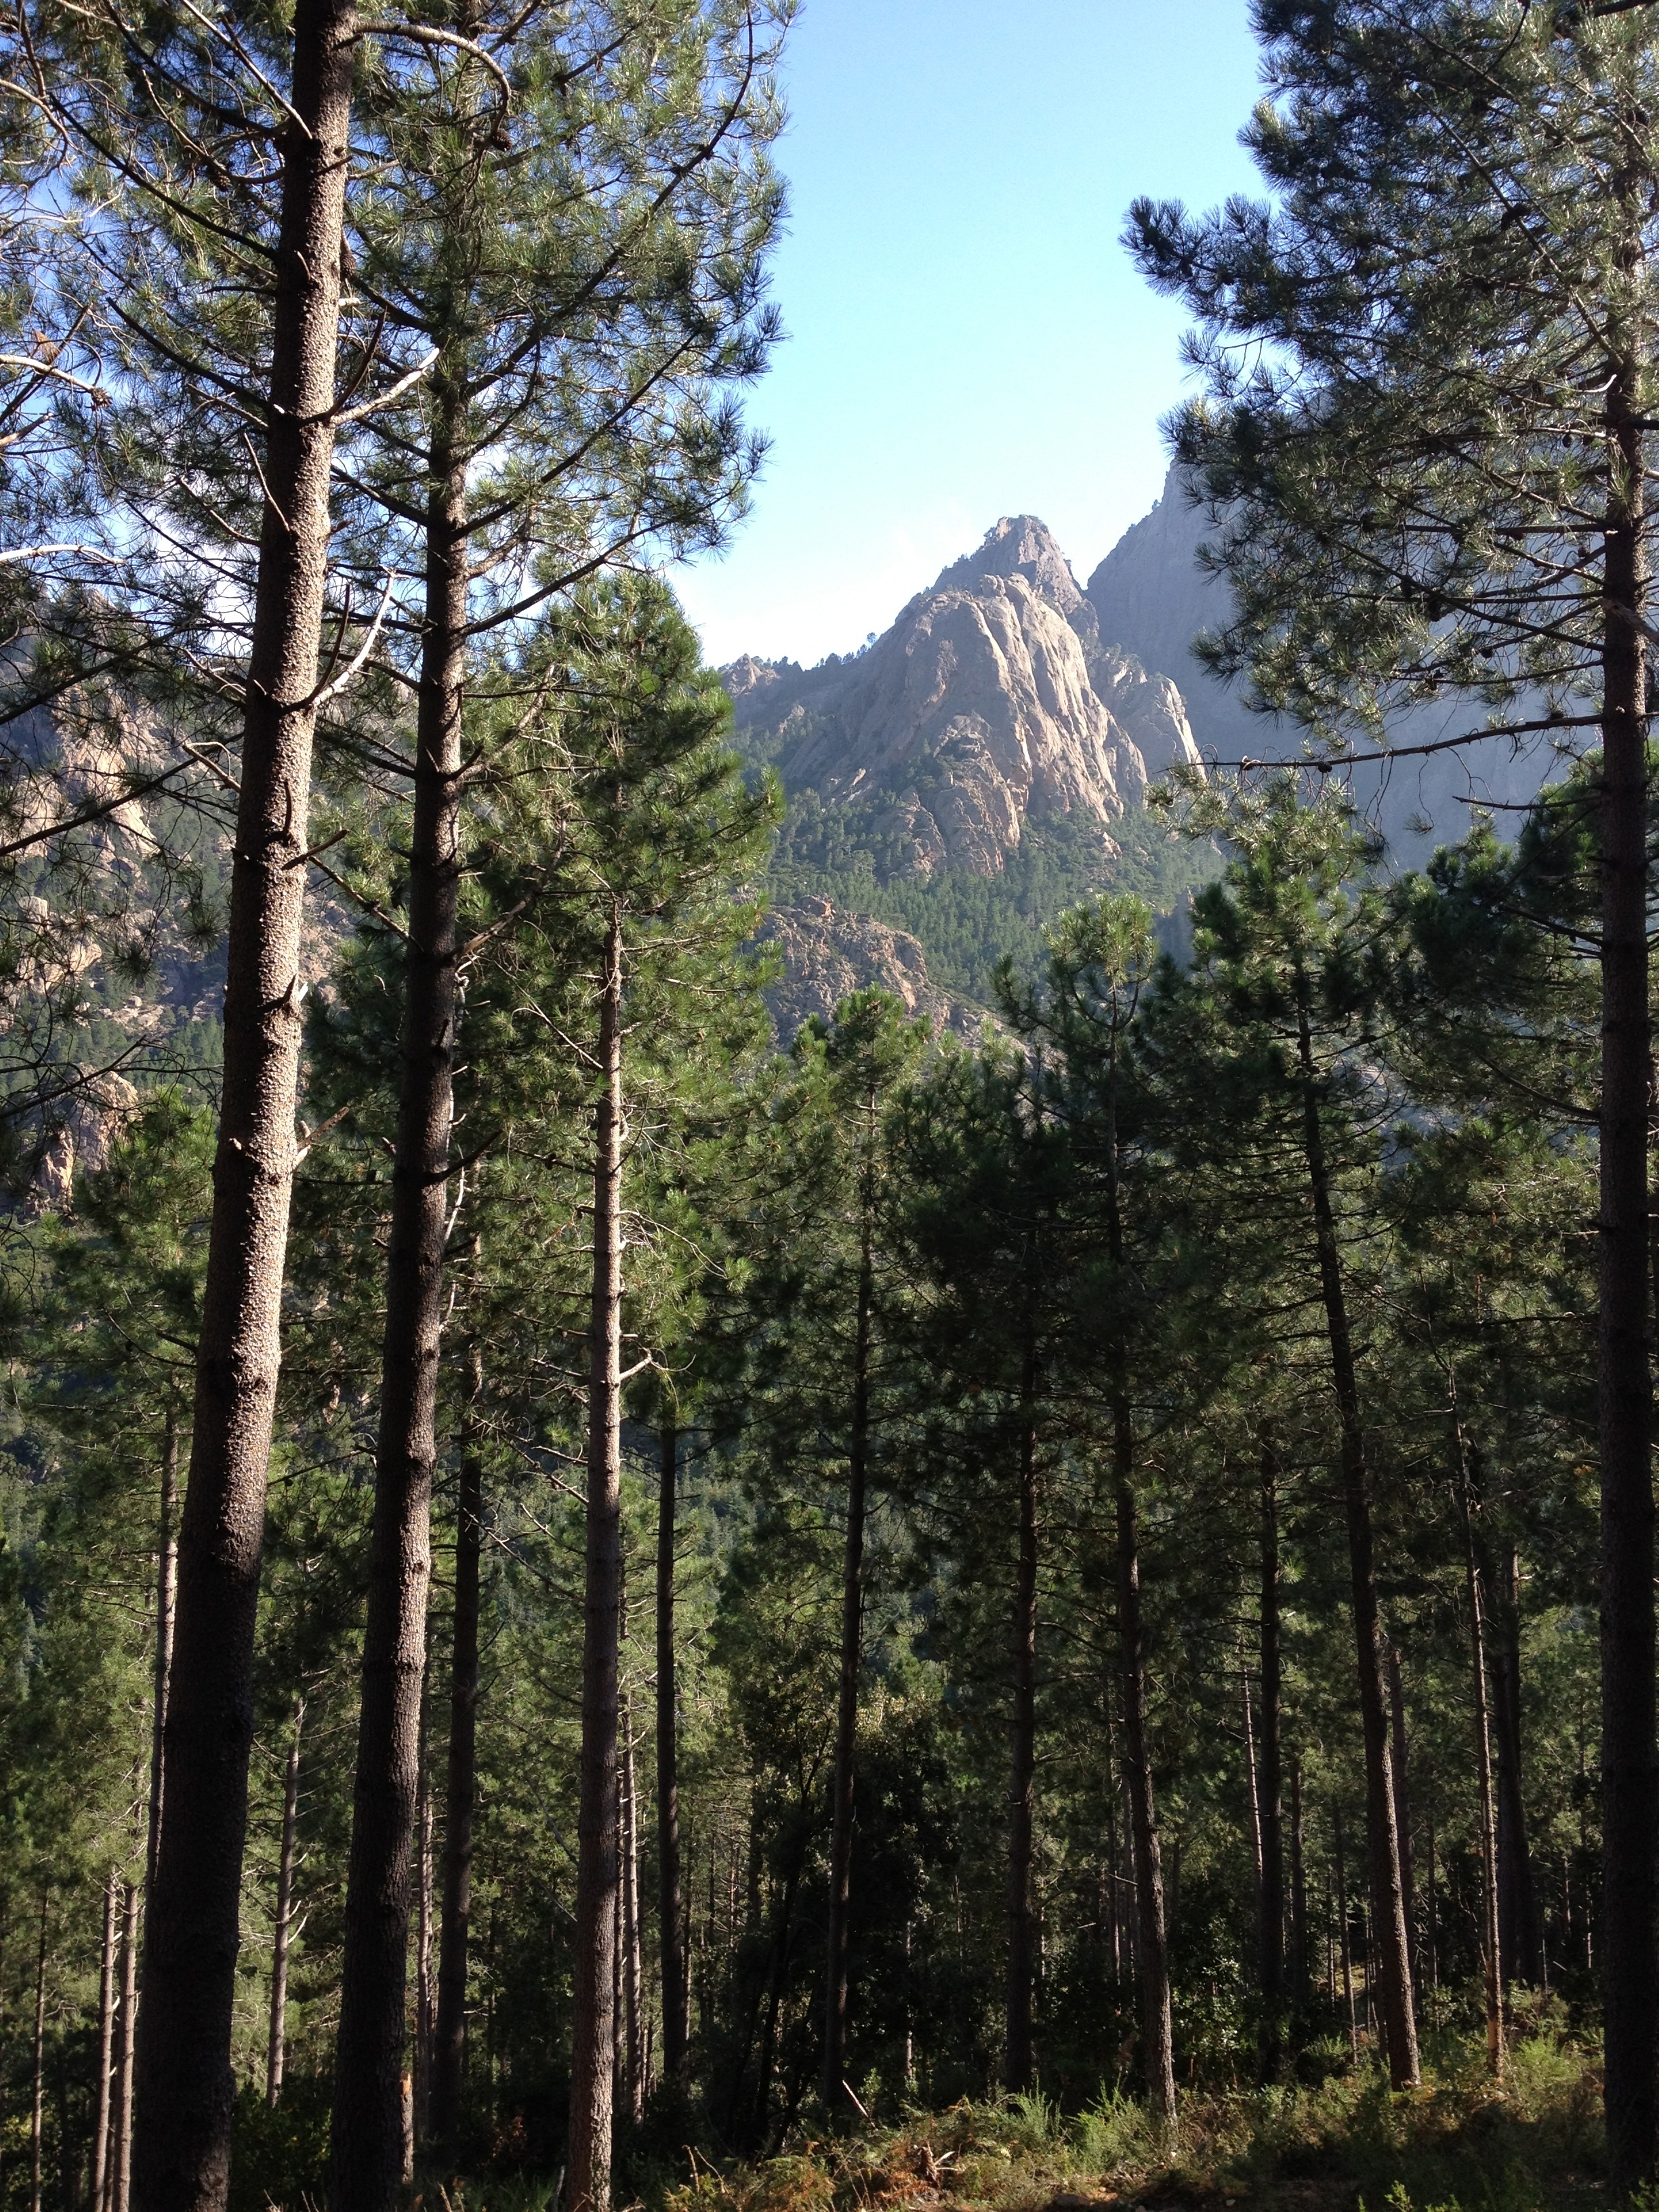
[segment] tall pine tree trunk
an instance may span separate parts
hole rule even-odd
[[[416,1814],[430,1552],[429,1539],[453,1116],[460,866],[460,791],[468,560],[462,396],[440,378],[434,398],[442,429],[434,441],[426,538],[426,595],[410,857],[398,1117],[394,1150],[380,1422],[331,2146],[331,2196],[335,2212],[393,2212],[403,2178],[404,2039],[411,1845]]]
[[[430,2114],[433,2143],[441,2162],[453,2166],[456,2157],[465,2081],[466,2003],[476,1793],[476,1736],[479,1673],[480,1580],[483,1462],[475,1441],[470,1439],[460,1462],[456,1535],[450,1711],[443,1863],[443,1899]],[[482,1391],[482,1362],[477,1346],[469,1348],[472,1398],[475,1403]]]
[[[622,1954],[623,2042],[627,2103],[630,2119],[636,2126],[643,2118],[645,2088],[643,2000],[641,1930],[636,1769],[632,1736],[631,1697],[623,1699],[621,1724],[623,1835],[622,1839]]]
[[[121,1957],[122,1979],[117,2069],[116,2120],[112,2159],[111,2212],[126,2212],[131,2201],[134,2131],[134,2072],[137,2010],[139,1922],[139,1893],[136,1883],[125,1884]]]
[[[112,1867],[106,1882],[100,1979],[99,2077],[95,2111],[90,2196],[91,2212],[104,2212],[107,2186],[112,2114],[112,2075],[114,2018],[114,1978],[116,1960],[116,1914],[118,1880]]]
[[[1026,2091],[1032,2083],[1032,2003],[1036,1958],[1031,1893],[1033,1858],[1037,1606],[1038,1488],[1036,1419],[1036,1355],[1028,1340],[1023,1364],[1018,1536],[1011,1622],[1012,1695],[1007,1890],[1008,1923],[1006,2008],[1005,2087],[1011,2094]]]
[[[655,1594],[657,1789],[659,1901],[659,1937],[662,1990],[664,2077],[671,2082],[684,2084],[688,2060],[690,1998],[682,1895],[678,1779],[678,1723],[675,1632],[675,1558],[678,1453],[678,1431],[672,1410],[665,1413],[661,1434]]]
[[[1544,1980],[1543,1945],[1528,1844],[1523,1787],[1519,1561],[1514,1543],[1504,1546],[1500,1571],[1496,1577],[1493,1720],[1496,1740],[1498,1892],[1502,1952],[1505,1978],[1537,1988]]]
[[[856,1298],[854,1373],[848,1438],[848,1514],[843,1561],[840,1675],[834,1771],[823,2049],[820,2093],[827,2110],[833,2113],[843,2109],[848,2018],[851,1864],[860,1654],[873,1294],[872,1164],[866,1164],[860,1192],[860,1250]],[[875,1102],[872,1093],[869,1106],[873,1146]]]
[[[297,0],[289,103],[295,123],[278,140],[283,167],[262,520],[232,872],[224,1010],[222,1092],[188,1482],[180,1530],[176,1629],[163,1751],[167,1808],[146,1917],[145,2023],[139,2056],[134,2164],[137,2212],[216,2212],[226,2198],[234,2092],[231,2041],[252,1716],[252,1661],[267,1474],[277,1373],[301,1026],[301,935],[313,725],[326,567],[342,236],[357,19],[352,0]]]
[[[1647,927],[1646,598],[1644,398],[1641,363],[1631,356],[1613,361],[1605,402],[1609,490],[1604,533],[1601,760],[1600,819],[1601,1036],[1599,1224],[1602,1893],[1600,1966],[1606,2053],[1604,2096],[1611,2189],[1623,2194],[1653,2175],[1659,2143],[1659,1964],[1656,1960],[1655,1829],[1659,1828],[1659,1777],[1656,1746],[1654,1504],[1650,1459],[1652,1407],[1648,1255],[1647,1084],[1650,1034]],[[1620,180],[1630,219],[1632,270],[1638,261],[1645,179]]]
[[[1463,1430],[1454,1407],[1452,1417],[1458,1464],[1458,1494],[1464,1544],[1466,1592],[1469,1612],[1475,1741],[1482,1915],[1481,1947],[1489,2070],[1500,2078],[1504,2064],[1501,1945],[1497,1874],[1496,1823],[1487,1685],[1488,1678],[1484,1599],[1473,1527],[1467,1450]]]
[[[306,1703],[301,1698],[295,1701],[293,1730],[287,1756],[267,2045],[266,2098],[268,2109],[274,2110],[279,2102],[285,2064],[287,1984],[295,1916],[294,1884],[297,1848],[297,1824],[301,1740]]]
[[[152,1696],[152,1735],[145,1884],[147,1899],[154,1891],[163,1805],[163,1752],[176,1612],[178,1546],[175,1523],[178,1434],[176,1409],[169,1397],[163,1441],[159,1518],[155,1637]]]
[[[568,2181],[569,2212],[608,2212],[611,2157],[616,1911],[618,1873],[617,1728],[622,1564],[620,1493],[623,1073],[622,1052],[623,949],[621,908],[613,902],[600,996],[598,1056],[602,1089],[595,1109],[592,1207],[593,1250],[589,1381],[586,1579],[571,2102]]]
[[[1259,1784],[1261,1873],[1258,1917],[1258,1969],[1262,2005],[1262,2033],[1259,2055],[1262,2080],[1276,2079],[1280,2062],[1285,2002],[1284,1857],[1282,1804],[1281,1662],[1278,1501],[1279,1459],[1265,1424],[1261,1437],[1259,1593],[1261,1702]]]
[[[1115,1418],[1114,1474],[1116,1532],[1116,1589],[1125,1744],[1124,1768],[1130,1808],[1131,1842],[1137,1904],[1138,1956],[1145,2075],[1152,2108],[1161,2124],[1175,2118],[1172,2010],[1164,1895],[1146,1707],[1146,1672],[1136,1501],[1133,1482],[1133,1439],[1128,1408],[1120,1405]]]
[[[43,2178],[43,2133],[46,1972],[47,1953],[48,1894],[42,1890],[34,1993],[30,2149],[31,2153],[31,2212],[41,2212]]]
[[[1391,1768],[1399,1846],[1401,1888],[1407,1935],[1407,1957],[1415,2003],[1419,1990],[1419,1968],[1415,1929],[1414,1870],[1412,1849],[1407,1736],[1402,1669],[1399,1647],[1390,1637],[1387,1643],[1390,1723]]]
[[[1380,1982],[1381,2015],[1391,2081],[1396,2088],[1416,2083],[1419,2075],[1399,1846],[1383,1689],[1366,1453],[1340,1252],[1336,1238],[1313,1058],[1305,979],[1298,969],[1297,984],[1304,1157],[1312,1206],[1332,1373],[1340,1422],[1341,1457],[1364,1761],[1375,1947],[1370,1968]]]
[[[1290,1996],[1298,2008],[1307,2007],[1310,1989],[1301,1759],[1299,1753],[1292,1758],[1291,1770],[1291,1922]]]

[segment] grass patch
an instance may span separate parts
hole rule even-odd
[[[1437,2048],[1421,2090],[1395,2095],[1378,2070],[1363,2065],[1312,2085],[1183,2095],[1174,2133],[1163,2134],[1139,2100],[1109,2090],[1079,2112],[1065,2114],[1041,2092],[932,2114],[906,2110],[896,2123],[830,2141],[803,2132],[776,2160],[722,2169],[700,2159],[693,2179],[666,2192],[663,2212],[1082,2212],[1111,2204],[1170,2212],[1183,2205],[1237,2205],[1249,2212],[1577,2212],[1602,2201],[1599,2060],[1595,2049],[1542,2032],[1513,2048],[1503,2085],[1491,2082],[1474,2045],[1448,2040]]]

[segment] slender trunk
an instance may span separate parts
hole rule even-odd
[[[1342,1468],[1365,1771],[1367,1821],[1375,1941],[1368,1971],[1380,1984],[1381,2015],[1392,2084],[1398,2089],[1419,2080],[1397,1826],[1381,1666],[1380,1632],[1365,1447],[1339,1245],[1336,1237],[1312,1048],[1305,978],[1297,971],[1297,989],[1304,1138],[1334,1384],[1340,1419]]]
[[[1342,1815],[1340,1806],[1334,1809],[1334,1820],[1337,1912],[1342,1996],[1346,2015],[1352,2059],[1358,2060],[1358,2037],[1352,1978],[1350,1919]]]
[[[663,2020],[662,2064],[665,2080],[683,2086],[688,2063],[690,1998],[682,1895],[678,1781],[678,1726],[675,1634],[675,1564],[678,1431],[672,1412],[665,1414],[661,1434],[655,1598],[659,1929]]]
[[[1419,1972],[1415,1925],[1414,1870],[1412,1850],[1407,1746],[1402,1668],[1398,1647],[1390,1638],[1387,1644],[1390,1720],[1391,1770],[1398,1839],[1401,1889],[1407,1936],[1407,1957],[1415,2003]]]
[[[465,665],[468,559],[463,393],[440,380],[426,532],[425,608],[409,870],[398,1118],[393,1158],[379,1439],[331,2134],[331,2193],[335,2212],[393,2212],[404,2166],[402,2106],[411,1845],[416,1819],[430,1554],[429,1529],[449,1184],[457,998],[463,692]]]
[[[138,2002],[139,1891],[136,1883],[125,1886],[121,1965],[122,1982],[119,2026],[115,2138],[112,2154],[112,2212],[127,2212],[131,2203],[134,2133],[134,2079]]]
[[[473,1439],[460,1462],[455,1553],[452,1670],[443,1863],[443,1899],[430,2118],[433,2141],[441,2161],[453,2167],[457,2152],[465,2081],[465,2022],[476,1790],[476,1728],[479,1678],[480,1578],[483,1462]],[[473,1402],[482,1395],[482,1357],[475,1345],[468,1353]]]
[[[1124,1769],[1128,1795],[1137,1905],[1138,1954],[1146,2080],[1152,2109],[1160,2124],[1172,2124],[1175,2115],[1172,2013],[1164,1895],[1146,1706],[1146,1674],[1136,1502],[1133,1482],[1133,1441],[1128,1407],[1121,1403],[1115,1414],[1115,1476],[1117,1603],[1125,1741]]]
[[[433,1961],[434,1814],[428,1755],[426,1702],[422,1699],[417,1839],[419,1876],[416,1941],[416,1984],[413,2086],[413,2130],[416,2142],[423,2146],[429,2136],[431,2066],[434,2022]]]
[[[1426,1978],[1429,1989],[1438,1993],[1438,1907],[1436,1832],[1431,1815],[1426,1824],[1427,1865],[1425,1933],[1427,1951]]]
[[[1656,1757],[1655,1611],[1646,1123],[1650,1021],[1647,931],[1646,598],[1643,363],[1629,356],[1613,362],[1605,403],[1610,484],[1604,533],[1601,757],[1600,823],[1601,1033],[1599,1224],[1602,1878],[1601,1969],[1606,2057],[1603,2084],[1611,2191],[1620,2196],[1652,2176],[1659,2142],[1659,1990],[1656,1987],[1656,1828],[1659,1828],[1659,1768]],[[1638,261],[1647,179],[1632,173],[1617,187],[1629,213],[1632,265]]]
[[[118,1876],[112,1868],[106,1882],[100,1982],[100,2030],[98,2086],[94,2136],[90,2198],[91,2212],[103,2212],[108,2180],[112,2099],[112,2078]]]
[[[1299,1753],[1291,1759],[1290,1997],[1297,2007],[1306,2007],[1310,1994],[1310,1969],[1302,1786],[1302,1765]]]
[[[1260,1599],[1261,1730],[1259,1784],[1261,1862],[1258,1923],[1258,1966],[1263,2007],[1262,2075],[1267,2081],[1276,2077],[1279,2063],[1285,1999],[1284,1856],[1282,1790],[1281,1662],[1278,1500],[1279,1458],[1264,1425],[1261,1471]]]
[[[283,168],[260,538],[233,860],[225,990],[222,1092],[188,1482],[181,1523],[173,1660],[163,1738],[167,1809],[146,1916],[145,2030],[138,2065],[135,2174],[138,2212],[214,2212],[226,2199],[234,2094],[231,2045],[252,1716],[252,1666],[265,1492],[277,1372],[301,1025],[301,933],[312,747],[328,544],[340,270],[356,16],[352,0],[297,0],[289,107],[295,122],[277,139]]]
[[[840,1677],[834,1771],[823,2048],[820,2087],[826,2111],[836,2114],[843,2109],[848,1997],[850,1886],[862,1610],[864,1527],[866,1516],[873,1295],[872,1232],[876,1097],[872,1090],[868,1103],[868,1146],[860,1194],[860,1238],[848,1444],[848,1513],[843,1562]]]
[[[611,2072],[616,1893],[618,1872],[617,1745],[622,1562],[620,1504],[620,1335],[623,1283],[621,1202],[623,1099],[622,1049],[623,952],[621,907],[613,901],[600,998],[598,1058],[603,1090],[595,1109],[592,1219],[593,1249],[588,1420],[588,1480],[571,2109],[568,2163],[568,2212],[608,2212],[612,2128]]]
[[[34,1996],[31,2124],[31,2212],[41,2212],[42,2192],[46,1964],[47,1943],[48,1896],[42,1890]]]
[[[636,1773],[632,1733],[631,1699],[624,1699],[622,1714],[622,1796],[623,1819],[622,1869],[622,1911],[623,1929],[622,1978],[627,2102],[630,2120],[637,2126],[643,2119],[645,2094]]]
[[[1499,2078],[1504,2063],[1500,1932],[1497,1883],[1496,1834],[1492,1752],[1487,1698],[1487,1672],[1482,1589],[1473,1529],[1466,1449],[1462,1428],[1454,1408],[1452,1418],[1458,1458],[1459,1502],[1464,1543],[1466,1589],[1469,1609],[1479,1809],[1479,1837],[1482,1893],[1482,1955],[1489,2069]]]
[[[178,1549],[175,1523],[178,1455],[177,1410],[169,1398],[164,1433],[159,1513],[155,1645],[153,1676],[151,1759],[145,1875],[146,1896],[153,1893],[160,1842],[163,1796],[163,1751],[176,1611]]]
[[[1241,1650],[1239,1674],[1241,1707],[1252,1858],[1252,1889],[1259,1929],[1261,1908],[1262,1863],[1262,1836],[1253,1705],[1248,1668]]]
[[[1492,1712],[1496,1745],[1497,1829],[1501,1953],[1506,1984],[1512,1980],[1537,1988],[1544,1980],[1543,1948],[1529,1851],[1524,1803],[1521,1713],[1520,1578],[1517,1552],[1512,1541],[1505,1546],[1497,1583]]]
[[[1036,1420],[1036,1354],[1029,1338],[1023,1364],[1018,1543],[1011,1624],[1012,1690],[1007,1893],[1008,1925],[1006,2010],[1005,2086],[1012,2094],[1031,2087],[1034,1960],[1034,1931],[1031,1902],[1036,1749],[1036,1668],[1037,1614],[1037,1463]]]
[[[279,2102],[284,2070],[287,1986],[294,1916],[294,1877],[295,1866],[301,1753],[305,1704],[302,1698],[295,1701],[294,1724],[287,1759],[275,1931],[267,2055],[266,2102],[273,2111]]]

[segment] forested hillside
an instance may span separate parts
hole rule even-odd
[[[1206,768],[1180,688],[1114,637],[1040,524],[1005,520],[852,660],[707,666],[669,580],[741,524],[764,454],[744,409],[773,347],[787,0],[637,0],[359,16],[349,0],[105,11],[49,0],[5,18],[0,141],[0,2205],[9,2212],[390,2212],[401,2206],[733,2212],[1215,2202],[1472,2212],[1651,2202],[1659,2175],[1659,1789],[1651,1419],[1655,1310],[1650,483],[1659,206],[1659,18],[1448,0],[1258,8],[1270,98],[1248,127],[1270,205],[1132,210],[1129,251],[1190,315],[1196,393],[1166,428],[1230,596],[1207,659],[1274,712],[1286,759]],[[1353,775],[1410,759],[1417,716],[1550,750],[1551,771],[1407,868],[1384,853]]]

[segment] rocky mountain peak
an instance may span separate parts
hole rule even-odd
[[[935,592],[952,588],[971,590],[981,579],[1023,577],[1040,596],[1068,617],[1085,599],[1066,557],[1048,527],[1036,516],[1023,515],[1000,519],[976,550],[958,559],[942,571],[932,589]]]

